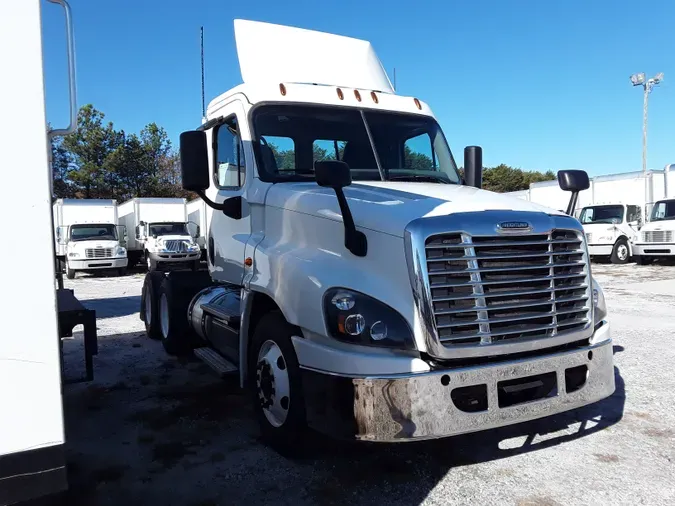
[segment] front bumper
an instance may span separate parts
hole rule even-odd
[[[588,244],[588,251],[590,256],[611,256],[613,248],[613,244]]]
[[[675,243],[637,243],[633,245],[633,254],[640,256],[675,256]]]
[[[71,269],[78,271],[98,270],[105,269],[115,269],[127,267],[128,261],[127,257],[115,257],[117,258],[85,259],[74,259],[68,258],[68,264]]]
[[[308,423],[317,430],[336,436],[368,441],[391,442],[444,437],[473,432],[529,421],[585,406],[610,396],[615,390],[612,343],[609,332],[609,326],[606,322],[594,335],[595,344],[553,354],[478,366],[442,369],[429,372],[385,377],[347,377],[304,370],[303,385],[305,392]],[[553,382],[554,390],[546,390],[546,394],[529,401],[514,402],[511,392],[521,390],[544,377]],[[467,387],[485,389],[484,405],[466,400]]]
[[[202,251],[198,250],[193,252],[180,253],[168,252],[160,252],[154,253],[150,252],[148,253],[150,257],[153,261],[164,263],[168,263],[193,262],[201,258],[201,252]]]

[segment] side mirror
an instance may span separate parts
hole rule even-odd
[[[352,214],[343,190],[343,188],[350,185],[352,181],[350,168],[345,162],[339,161],[315,161],[314,166],[316,181],[319,186],[332,188],[335,192],[338,202],[341,214],[345,232],[344,242],[345,246],[352,254],[362,257],[366,256],[367,252],[367,238],[364,233],[356,229]]]
[[[182,187],[187,190],[197,192],[204,191],[210,186],[208,162],[208,153],[206,139],[206,133],[202,131],[187,131],[180,134],[180,157],[181,165]]]
[[[557,175],[559,186],[563,191],[578,192],[588,189],[590,186],[590,181],[587,173],[582,170],[560,170]]]
[[[633,220],[635,221],[630,221],[628,224],[633,227],[637,227],[640,226],[640,221],[638,220]]]
[[[576,206],[579,192],[588,189],[590,186],[590,181],[587,173],[582,170],[560,170],[557,175],[559,187],[564,191],[569,191],[572,193],[566,212],[567,215],[573,216],[574,210]]]
[[[483,168],[482,161],[482,148],[479,146],[467,146],[464,150],[464,174],[466,185],[478,188],[482,188],[482,172]]]
[[[314,164],[315,175],[317,184],[322,187],[341,188],[351,185],[352,181],[350,168],[345,162],[339,161],[332,161],[316,161]]]

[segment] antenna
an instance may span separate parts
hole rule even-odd
[[[204,60],[204,29],[202,25],[201,30],[201,88],[202,110],[202,116],[204,123],[206,120],[205,94],[205,83]]]
[[[395,92],[397,90],[396,85],[396,69],[394,66],[393,71],[393,86]]]

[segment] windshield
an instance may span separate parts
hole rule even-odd
[[[668,200],[664,201],[657,201],[652,210],[651,217],[651,221],[671,220],[675,220],[675,200]]]
[[[96,239],[101,240],[117,240],[117,233],[115,225],[109,224],[80,224],[70,226],[70,241],[79,241]]]
[[[155,237],[167,235],[189,235],[185,223],[155,223],[149,225],[149,235]]]
[[[592,206],[583,208],[580,217],[581,224],[617,224],[623,222],[624,211],[624,207],[620,205],[607,205],[605,206]]]
[[[350,109],[323,106],[270,105],[258,107],[254,113],[254,125],[261,178],[273,181],[296,180],[314,180],[314,162],[325,160],[339,160],[349,164],[353,180],[370,181],[391,180],[447,183],[459,184],[460,180],[459,173],[441,129],[433,118],[420,115]],[[369,130],[374,142],[370,141]]]

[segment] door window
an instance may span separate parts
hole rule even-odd
[[[236,117],[232,116],[219,125],[215,133],[216,137],[215,160],[216,180],[218,188],[238,188],[244,185],[246,173],[244,154]]]

